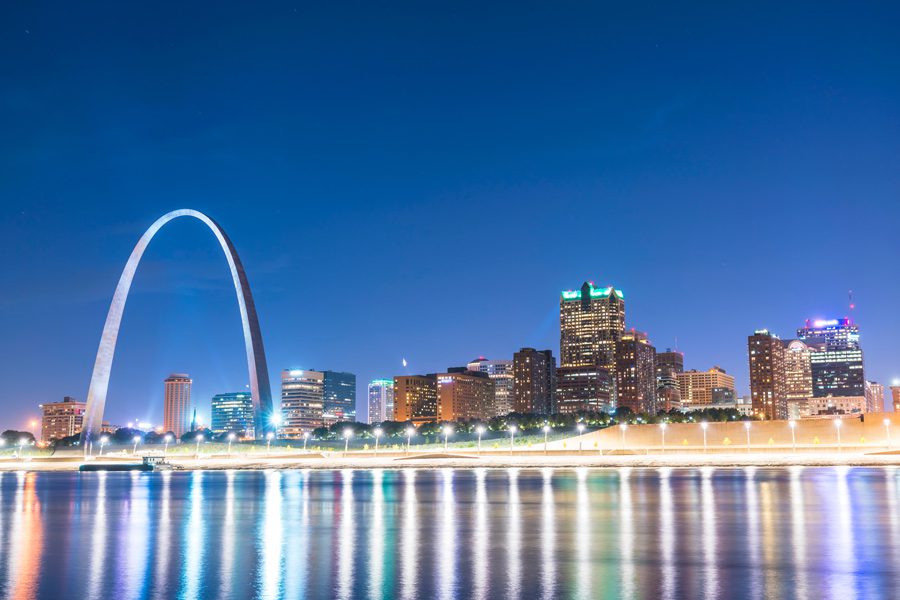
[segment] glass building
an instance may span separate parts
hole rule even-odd
[[[214,433],[237,432],[246,437],[250,438],[254,437],[254,420],[252,396],[248,391],[238,393],[231,393],[217,394],[212,398],[211,407],[211,428]]]

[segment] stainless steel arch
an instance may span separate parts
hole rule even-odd
[[[221,227],[213,220],[201,212],[189,209],[181,209],[167,213],[152,224],[136,244],[121,275],[113,297],[103,331],[96,358],[88,393],[82,436],[82,444],[85,452],[89,452],[90,442],[100,432],[108,388],[111,367],[124,308],[136,269],[146,248],[156,233],[166,224],[176,218],[186,216],[195,218],[206,224],[218,239],[230,267],[242,320],[254,414],[255,436],[260,437],[272,429],[272,398],[263,344],[257,315],[248,280],[241,262],[232,243]]]

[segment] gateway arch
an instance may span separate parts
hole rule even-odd
[[[216,222],[201,212],[189,209],[180,209],[165,214],[152,224],[136,244],[121,275],[110,306],[98,350],[88,392],[81,440],[85,452],[89,451],[91,441],[100,432],[106,400],[111,369],[120,326],[126,301],[137,267],[146,248],[156,233],[169,222],[180,217],[193,217],[207,225],[216,237],[227,259],[235,288],[242,323],[254,413],[255,436],[259,437],[271,430],[272,402],[270,385],[260,327],[249,283],[244,268],[230,239]]]

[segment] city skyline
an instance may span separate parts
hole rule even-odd
[[[806,319],[845,317],[852,288],[869,378],[888,384],[900,373],[894,349],[900,318],[893,310],[900,286],[884,267],[900,250],[887,225],[900,218],[895,162],[900,82],[888,76],[898,49],[890,18],[858,10],[779,8],[779,19],[729,6],[665,8],[648,21],[645,8],[588,6],[526,10],[498,3],[445,20],[423,6],[383,12],[369,6],[353,25],[327,10],[252,9],[183,7],[177,28],[168,14],[134,7],[62,7],[49,18],[35,6],[9,7],[2,47],[14,59],[2,66],[7,93],[0,96],[4,163],[0,195],[8,209],[0,223],[0,270],[8,276],[0,326],[13,343],[0,350],[0,376],[13,384],[0,406],[11,426],[22,427],[38,416],[36,406],[70,396],[84,400],[110,294],[134,241],[159,214],[187,205],[215,216],[241,251],[257,300],[272,381],[294,364],[356,373],[360,382],[403,373],[437,372],[477,356],[506,360],[521,347],[558,349],[557,292],[585,279],[624,290],[630,322],[660,349],[679,347],[690,370],[720,365],[737,378],[738,392],[747,394],[746,335],[762,327],[786,336]],[[154,241],[136,278],[109,391],[111,421],[162,421],[160,380],[172,372],[191,372],[197,399],[246,389],[246,371],[227,268],[212,236],[198,223],[172,222]],[[234,23],[254,23],[246,43],[235,44]],[[466,268],[448,291],[448,268]],[[358,419],[366,418],[361,391],[357,390]]]

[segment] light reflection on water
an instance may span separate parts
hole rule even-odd
[[[119,598],[702,598],[805,598],[900,597],[900,468],[795,468],[781,469],[591,469],[255,471],[129,474],[0,473],[0,598],[114,597]]]

